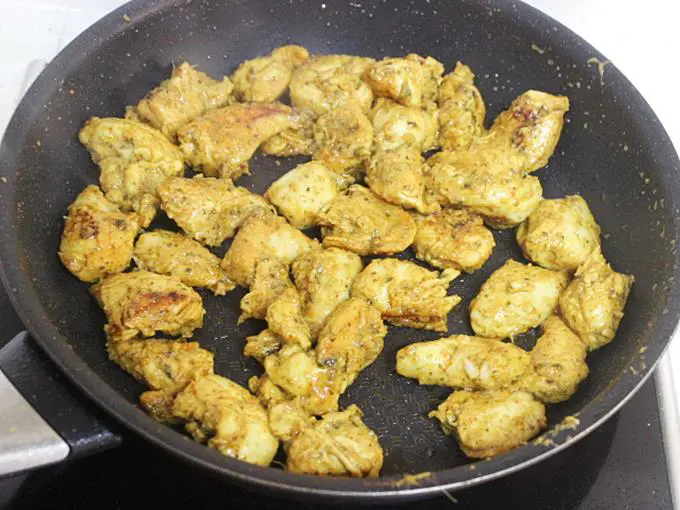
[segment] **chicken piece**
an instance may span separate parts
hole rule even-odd
[[[302,350],[307,350],[311,347],[312,341],[312,334],[303,314],[301,299],[298,291],[294,288],[287,288],[277,297],[267,309],[266,318],[269,331],[279,337],[286,345],[298,345]]]
[[[83,282],[94,282],[109,275],[121,272],[130,264],[133,252],[134,241],[140,227],[138,214],[123,214],[116,205],[108,201],[97,186],[91,185],[85,188],[68,208],[58,254],[65,267]]]
[[[590,350],[598,349],[612,341],[623,315],[623,311],[632,285],[634,281],[634,276],[615,272],[605,259],[600,250],[596,248],[586,259],[576,272],[574,279],[561,296],[559,302],[560,313],[568,327],[577,334]]]
[[[338,174],[351,173],[361,167],[363,162],[370,156],[373,142],[373,126],[360,107],[353,104],[349,104],[334,108],[319,117],[314,127],[314,139],[316,149],[313,154],[313,159],[319,161]]]
[[[271,214],[263,214],[250,216],[242,226],[220,264],[231,280],[244,287],[248,287],[253,283],[257,266],[260,261],[266,258],[276,257],[285,264],[289,264],[302,254],[317,247],[318,243],[313,239],[309,238],[286,222],[284,218]]]
[[[541,324],[556,308],[560,295],[566,287],[569,281],[568,273],[548,270],[529,264],[525,264],[509,259],[484,282],[478,294],[471,303],[470,308],[471,326],[477,335],[489,338],[511,338]]]
[[[240,306],[242,312],[238,320],[239,324],[251,318],[264,319],[269,307],[278,297],[283,291],[290,288],[294,288],[289,276],[289,266],[275,256],[273,257],[265,257],[256,262],[253,280],[250,286],[250,291],[241,299]]]
[[[186,62],[173,69],[170,78],[162,82],[142,99],[136,107],[128,110],[126,117],[136,117],[162,132],[168,139],[173,140],[179,128],[208,111],[229,104],[232,99],[231,93],[234,87],[231,81],[227,77],[223,77],[222,81],[214,80],[204,73],[197,70],[190,64]]]
[[[226,378],[216,375],[210,375],[194,381],[176,397],[172,409],[173,415],[187,422],[185,427],[195,440],[204,443],[226,456],[262,466],[269,466],[278,449],[279,441],[272,435],[268,422],[268,416],[266,411],[255,397],[246,389]]]
[[[252,357],[262,364],[267,356],[277,353],[281,348],[283,343],[280,337],[272,332],[268,328],[255,335],[246,337],[246,343],[244,347],[243,355],[247,357]],[[256,394],[255,390],[252,391]]]
[[[281,157],[287,157],[299,155],[311,156],[315,150],[314,133],[314,127],[317,116],[313,111],[304,109],[300,110],[294,109],[291,115],[291,126],[263,142],[260,148],[264,154]]]
[[[424,161],[419,150],[413,147],[404,146],[390,151],[379,151],[372,156],[366,166],[366,182],[372,191],[385,201],[410,209],[414,209],[423,214],[428,214],[439,210],[439,205],[431,194],[426,190],[423,172]]]
[[[499,455],[524,444],[546,427],[547,423],[544,405],[533,398],[530,393],[518,392],[496,391],[473,393],[466,391],[458,391],[453,393],[434,411],[428,415],[439,420],[445,433],[454,434],[463,452],[470,458],[487,458]]]
[[[234,94],[241,102],[270,103],[278,99],[285,91],[289,84],[293,70],[307,61],[311,57],[305,48],[295,45],[288,45],[273,50],[269,55],[248,60],[240,64],[233,74],[232,79],[234,86]]]
[[[269,413],[269,422],[272,432],[278,439],[284,443],[284,448],[296,437],[305,429],[315,424],[317,420],[306,412],[297,400],[275,400],[270,402]]]
[[[437,148],[438,125],[436,109],[424,110],[417,107],[408,107],[384,98],[379,98],[371,110],[370,115],[375,134],[375,150],[389,151],[406,146],[416,149],[420,152],[425,152]]]
[[[262,142],[292,126],[290,107],[280,104],[254,104],[235,104],[210,111],[182,127],[177,133],[180,149],[190,165],[207,176],[235,179],[248,172],[248,162]]]
[[[396,370],[400,375],[418,380],[419,384],[435,384],[459,389],[480,390],[495,390],[503,388],[518,380],[531,371],[531,357],[526,351],[510,343],[504,343],[497,340],[463,335],[456,335],[433,341],[421,342],[410,344],[397,352]]]
[[[323,242],[324,247],[337,247],[349,250],[361,255],[387,255],[399,253],[412,244],[416,229],[415,222],[409,214],[399,207],[383,201],[367,188],[359,185],[352,185],[346,194],[338,195],[327,210],[320,213],[319,219],[322,226]]]
[[[351,405],[345,411],[327,413],[312,425],[305,427],[289,443],[287,449],[287,468],[290,472],[326,476],[377,477],[383,464],[383,452],[376,434],[363,423],[361,410],[355,405]]]
[[[301,401],[295,398],[278,386],[272,382],[268,376],[264,375],[259,377],[255,376],[248,379],[248,386],[250,390],[259,400],[262,405],[269,411],[275,406],[281,403],[292,403],[301,410],[308,418],[310,414],[306,412],[301,405]],[[273,427],[272,429],[273,434],[278,437]],[[270,427],[272,425],[270,420]],[[275,350],[272,354],[276,352]]]
[[[135,211],[140,215],[143,227],[148,226],[155,217],[159,203],[157,188],[170,177],[182,176],[184,169],[184,160],[181,152],[158,131],[142,123],[126,119],[92,117],[79,132],[79,140],[88,150],[93,160],[101,168],[100,185],[108,200],[119,206],[124,212]]]
[[[320,162],[312,161],[297,166],[274,182],[264,195],[292,225],[299,229],[306,229],[317,225],[317,217],[320,211],[333,201],[339,190],[337,174]]]
[[[438,90],[445,67],[439,62],[431,57],[424,58],[414,54],[410,54],[402,58],[386,58],[375,63],[367,69],[364,75],[364,79],[370,86],[376,96],[390,98],[405,106],[424,107],[429,103],[434,103],[437,99]]]
[[[444,151],[466,150],[470,146],[473,140],[484,132],[484,120],[486,112],[485,104],[479,91],[474,84],[474,74],[469,67],[458,61],[453,71],[444,77],[440,85],[438,102],[439,106],[439,142]]]
[[[341,391],[334,369],[323,367],[318,364],[313,352],[304,351],[296,345],[285,345],[277,353],[267,356],[264,361],[265,372],[270,381],[292,398],[297,398],[307,413],[319,415],[338,409],[338,401]]]
[[[91,287],[91,291],[106,314],[108,321],[104,328],[109,341],[129,340],[140,335],[149,337],[158,332],[174,336],[190,337],[196,328],[202,327],[205,312],[201,297],[192,288],[185,285],[177,277],[160,275],[143,270],[110,276]]]
[[[585,200],[577,194],[560,199],[542,200],[534,211],[517,229],[517,240],[527,258],[540,266],[550,269],[575,271],[592,251],[600,245],[600,230]]]
[[[320,333],[316,347],[316,358],[319,364],[333,370],[341,392],[351,385],[361,371],[376,360],[384,346],[384,338],[387,334],[387,330],[377,309],[361,299],[351,298],[338,305],[328,318]]]
[[[425,167],[425,187],[441,204],[456,207],[464,207],[484,216],[486,223],[495,228],[507,228],[515,226],[525,220],[537,206],[542,197],[542,186],[535,176],[524,176],[520,171],[507,167],[507,162],[502,162],[500,168],[497,162],[508,154],[503,151],[493,150],[492,146],[486,152],[479,147],[475,150],[452,152],[440,152],[427,161],[429,168]]]
[[[356,278],[352,287],[352,296],[365,299],[380,311],[382,318],[396,325],[444,332],[448,330],[447,317],[452,308],[460,302],[461,298],[455,295],[447,296],[448,287],[451,281],[461,274],[456,270],[450,269],[440,273],[428,270],[410,261],[386,258],[373,260]]]
[[[361,258],[354,253],[336,248],[313,250],[301,255],[292,265],[292,274],[302,302],[303,316],[315,337],[328,317],[338,305],[350,298],[350,291],[353,281],[363,268]]]
[[[484,226],[482,218],[476,214],[464,209],[457,209],[447,208],[428,216],[414,215],[417,226],[417,230],[413,246],[417,258],[441,269],[453,268],[461,271],[472,272],[482,267],[491,255],[495,246],[493,234]]]
[[[530,173],[546,165],[553,153],[560,137],[564,121],[564,116],[569,108],[569,99],[564,96],[557,96],[534,90],[529,90],[515,99],[508,109],[501,113],[494,121],[489,133],[499,143],[505,144],[521,156],[521,165],[520,170],[524,173]]]
[[[220,260],[208,250],[195,241],[181,234],[163,230],[143,233],[136,242],[133,255],[136,265],[141,269],[160,274],[175,276],[185,284],[194,287],[205,287],[209,289],[216,295],[224,295],[235,287],[219,266]]]
[[[538,399],[546,403],[559,403],[567,400],[575,393],[578,386],[587,376],[589,371],[586,361],[586,346],[575,333],[570,330],[558,316],[552,316],[543,323],[542,328],[543,333],[530,353],[531,358],[532,370],[513,385],[513,389],[532,393]]]
[[[369,58],[344,55],[326,55],[312,58],[294,71],[290,83],[290,95],[292,104],[296,108],[312,110],[316,116],[320,116],[335,108],[349,104],[354,104],[366,113],[370,109],[373,99],[373,94],[370,87],[362,80],[362,76],[367,68],[375,61]]]
[[[177,223],[185,233],[194,239],[209,246],[218,246],[233,235],[247,217],[257,211],[273,211],[271,205],[259,195],[253,193],[242,187],[237,187],[228,179],[205,178],[199,175],[191,179],[183,178],[170,178],[158,189],[163,208],[167,215]]]

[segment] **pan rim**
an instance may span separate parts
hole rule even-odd
[[[531,444],[491,460],[475,463],[475,471],[465,465],[437,472],[418,481],[415,486],[402,488],[397,485],[404,476],[396,475],[371,480],[357,479],[335,479],[296,474],[252,465],[223,456],[156,422],[112,389],[68,347],[68,341],[48,318],[32,310],[37,299],[34,289],[22,275],[20,257],[16,243],[0,242],[0,276],[15,309],[33,337],[71,382],[81,389],[94,403],[130,430],[181,459],[244,486],[265,488],[303,497],[370,498],[379,503],[392,499],[413,499],[466,488],[505,476],[546,459],[586,436],[614,414],[635,394],[648,378],[664,352],[677,326],[677,318],[680,312],[680,288],[673,282],[666,300],[674,305],[665,316],[660,316],[654,330],[664,341],[653,344],[647,352],[647,359],[654,359],[654,363],[638,373],[624,376],[610,389],[603,391],[602,397],[590,403],[578,416],[589,425],[578,431],[563,431],[553,438],[555,445],[548,448]],[[82,54],[82,47],[101,37],[114,37],[127,27],[122,21],[124,15],[136,19],[173,6],[175,2],[135,0],[110,13],[90,27],[60,52],[35,82],[17,108],[0,146],[0,156],[12,155],[8,140],[21,133],[20,114],[29,108],[27,100],[36,95],[55,71],[68,66]],[[604,60],[600,54],[573,32],[545,14],[526,4],[512,2],[512,10],[519,18],[532,16],[547,20],[565,36],[579,42]],[[664,146],[659,150],[662,157],[670,158],[669,166],[678,165],[678,157],[662,125],[657,121],[658,140]],[[4,218],[12,218],[13,190],[1,197],[0,210]],[[643,108],[655,119],[653,111],[628,80],[621,75],[623,82]],[[511,1],[489,0],[483,4],[510,9]],[[0,239],[8,239],[9,221],[0,223]],[[673,272],[676,282],[680,276],[680,269],[677,263]],[[677,187],[680,198],[680,183]]]

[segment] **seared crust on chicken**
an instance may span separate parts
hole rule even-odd
[[[314,127],[314,134],[315,150],[312,158],[319,161],[338,174],[353,173],[362,167],[364,161],[370,156],[373,143],[373,126],[360,107],[353,104],[349,104],[334,108],[319,117]]]

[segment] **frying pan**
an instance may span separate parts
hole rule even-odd
[[[677,322],[679,306],[677,237],[679,227],[680,165],[668,137],[647,104],[613,65],[593,66],[586,62],[606,59],[565,27],[525,4],[502,1],[288,1],[267,0],[147,1],[133,1],[95,24],[72,43],[45,69],[17,108],[0,147],[0,256],[4,283],[17,310],[36,343],[89,401],[124,427],[183,459],[227,481],[292,497],[347,499],[375,502],[411,499],[479,484],[520,469],[556,453],[587,434],[618,410],[646,380],[668,343]],[[550,430],[539,444],[532,443],[491,460],[470,462],[426,414],[449,394],[444,388],[420,386],[394,373],[394,355],[400,347],[417,340],[437,338],[438,334],[391,327],[381,357],[359,377],[342,398],[341,404],[357,403],[365,413],[365,422],[378,433],[386,454],[383,476],[373,480],[310,477],[241,463],[189,440],[177,429],[160,425],[144,414],[135,403],[142,387],[107,359],[104,348],[103,315],[84,287],[62,267],[56,255],[66,207],[87,184],[98,181],[98,170],[77,140],[77,131],[89,116],[118,116],[164,78],[175,64],[187,60],[215,77],[227,74],[240,62],[287,43],[302,44],[314,53],[345,53],[380,57],[413,52],[436,57],[450,68],[459,58],[475,70],[491,119],[524,90],[532,88],[569,95],[571,107],[559,146],[548,167],[538,172],[547,198],[579,193],[588,201],[603,231],[603,251],[618,271],[635,274],[636,282],[615,342],[587,357],[592,373],[569,402],[549,407]],[[260,331],[263,323],[251,322],[237,328],[238,303],[244,292],[238,290],[222,298],[202,293],[207,311],[206,325],[195,338],[215,353],[216,371],[244,385],[248,377],[261,372],[256,363],[240,355],[246,336]],[[466,308],[482,282],[510,256],[522,260],[512,231],[497,231],[497,249],[482,270],[455,281],[450,291],[466,297],[449,318],[450,332],[470,333]],[[252,175],[238,182],[258,192],[302,159],[275,160],[257,156]],[[577,416],[578,425],[570,429],[558,426],[566,416]],[[33,383],[42,376],[27,364],[13,374],[33,374]],[[536,339],[530,333],[519,340],[527,348]],[[59,429],[61,421],[46,414],[46,422]],[[14,349],[3,357],[21,357],[25,349]]]

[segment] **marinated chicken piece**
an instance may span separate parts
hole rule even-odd
[[[184,160],[181,152],[158,131],[142,123],[126,119],[94,117],[87,121],[79,134],[80,141],[88,150],[93,160],[101,168],[100,185],[108,200],[119,206],[124,212],[135,211],[140,215],[143,227],[148,226],[155,217],[159,203],[157,188],[170,177],[182,176],[184,169]]]
[[[350,291],[353,281],[363,268],[361,258],[354,253],[336,248],[312,250],[301,255],[292,265],[292,272],[296,287],[300,293],[304,318],[314,335],[318,334],[329,315],[338,305],[350,298]]]
[[[366,166],[366,182],[372,191],[385,201],[426,214],[439,210],[439,205],[431,194],[426,190],[423,170],[424,160],[417,148],[404,146],[390,151],[379,151],[372,156]]]
[[[369,58],[344,55],[326,55],[312,58],[294,71],[290,84],[290,95],[292,103],[295,108],[312,110],[316,116],[320,116],[335,108],[349,104],[354,104],[365,112],[370,109],[373,99],[373,94],[370,87],[362,80],[362,76],[367,68],[375,61]]]
[[[221,263],[221,267],[225,270],[229,278],[240,286],[249,287],[253,282],[258,263],[265,258],[276,257],[284,263],[289,264],[302,254],[314,248],[318,247],[318,243],[290,225],[284,218],[271,214],[263,214],[250,216],[240,229]]]
[[[157,333],[162,333],[174,336],[190,337],[196,328],[202,327],[205,312],[201,297],[192,289],[175,277],[160,275],[146,271],[137,271],[110,276],[93,286],[90,290],[106,314],[108,321],[104,328],[109,341],[129,340],[138,336],[150,337]]]
[[[577,194],[559,199],[542,200],[534,211],[517,229],[517,240],[527,258],[540,266],[550,269],[575,271],[592,251],[600,245],[600,230],[585,200]]]
[[[376,434],[363,423],[361,410],[355,405],[351,405],[345,411],[328,413],[312,425],[302,428],[298,435],[291,440],[287,447],[287,468],[290,472],[328,476],[377,477],[383,464],[383,452]]]
[[[466,150],[474,139],[484,133],[484,121],[486,110],[481,94],[474,84],[474,74],[469,67],[458,61],[453,71],[444,77],[440,85],[438,102],[439,106],[439,142],[444,151]]]
[[[185,62],[173,69],[170,78],[162,82],[142,99],[137,106],[128,111],[127,116],[137,117],[160,131],[169,139],[173,140],[179,128],[208,111],[229,104],[232,99],[231,93],[234,87],[230,80],[225,77],[220,81],[214,80],[188,63]]]
[[[248,293],[241,299],[240,306],[242,312],[239,318],[239,324],[250,318],[264,319],[269,307],[283,291],[290,288],[294,288],[289,276],[289,266],[275,256],[273,257],[265,257],[258,261],[255,266],[254,276]]]
[[[338,305],[328,318],[320,333],[316,347],[316,357],[319,364],[333,370],[341,392],[351,385],[361,371],[376,360],[383,348],[387,330],[381,318],[379,310],[361,299],[352,298]]]
[[[252,104],[235,104],[210,111],[182,127],[177,133],[180,149],[190,165],[207,176],[235,179],[248,171],[248,162],[262,142],[292,126],[290,107],[278,103],[268,104]]]
[[[627,275],[615,272],[605,259],[600,250],[596,248],[586,259],[576,272],[574,279],[561,296],[559,302],[560,312],[567,326],[578,335],[590,350],[598,349],[612,341],[623,315],[623,311],[634,279],[633,275]]]
[[[439,62],[431,57],[424,58],[414,54],[410,54],[402,58],[386,58],[375,63],[367,69],[364,75],[364,79],[370,86],[376,96],[390,98],[405,106],[424,107],[429,103],[434,103],[437,99],[438,90],[445,67]]]
[[[484,216],[486,223],[495,228],[507,228],[515,226],[525,220],[537,206],[542,197],[542,188],[538,178],[531,176],[524,176],[517,170],[497,165],[499,158],[503,158],[507,153],[494,151],[471,151],[440,152],[428,160],[429,168],[425,167],[425,177],[426,189],[436,197],[441,204],[456,207],[464,207]]]
[[[337,247],[349,250],[361,255],[386,255],[395,254],[404,250],[411,245],[415,236],[416,227],[413,218],[401,208],[383,201],[367,188],[359,185],[352,185],[346,194],[337,196],[328,209],[319,215],[320,222],[322,226],[323,242],[324,247]]]
[[[389,151],[405,146],[417,149],[420,153],[435,149],[438,145],[437,137],[438,128],[437,109],[426,110],[416,107],[404,106],[389,99],[379,98],[371,110],[370,115],[375,133],[375,150]]]
[[[284,443],[284,448],[288,445],[291,440],[299,435],[301,431],[313,425],[317,420],[306,412],[297,400],[277,400],[277,396],[272,393],[273,400],[269,400],[269,422],[272,432],[278,439]]]
[[[253,357],[259,362],[263,364],[266,357],[276,353],[281,349],[283,343],[280,337],[272,332],[268,328],[256,335],[246,337],[246,343],[244,347],[243,355],[247,357]]]
[[[499,455],[524,444],[546,427],[547,423],[544,405],[533,398],[531,394],[522,392],[495,391],[475,393],[464,391],[458,391],[451,394],[430,416],[439,420],[445,433],[454,434],[462,451],[470,458],[487,458]]]
[[[90,185],[81,192],[73,203],[69,206],[58,254],[65,267],[83,282],[94,282],[109,275],[121,272],[130,264],[133,252],[134,240],[140,228],[138,214],[123,214],[116,205],[107,200],[97,186]]]
[[[494,390],[503,388],[520,379],[531,371],[531,358],[526,351],[510,343],[504,343],[497,340],[463,335],[456,335],[433,341],[421,342],[410,344],[397,352],[396,370],[400,375],[418,380],[419,384],[432,384],[472,390]]]
[[[267,310],[266,319],[269,331],[278,336],[286,345],[296,345],[304,350],[308,350],[311,346],[312,342],[312,334],[303,314],[301,299],[298,291],[294,288],[287,288],[274,300]]]
[[[306,229],[317,225],[318,221],[317,216],[336,196],[339,188],[337,175],[321,162],[313,161],[299,165],[271,184],[265,196],[292,225],[299,229]]]
[[[163,208],[167,215],[177,223],[187,235],[208,246],[219,246],[224,240],[233,236],[235,232],[248,217],[256,211],[273,211],[271,205],[259,195],[253,193],[242,187],[237,187],[228,179],[217,179],[198,176],[191,179],[183,178],[170,178],[158,189]]]
[[[172,408],[173,415],[187,422],[185,427],[195,440],[206,444],[224,455],[257,465],[268,466],[278,450],[279,442],[272,434],[268,422],[268,414],[256,398],[246,389],[226,378],[216,375],[210,375],[194,381],[176,397]]]
[[[542,326],[543,333],[530,353],[531,358],[532,370],[513,385],[513,389],[532,393],[537,398],[546,403],[559,403],[567,400],[575,393],[579,383],[587,377],[589,371],[586,361],[587,346],[570,330],[558,316],[552,316],[546,320]]]
[[[305,48],[295,45],[288,45],[276,49],[266,56],[252,59],[241,63],[231,77],[234,84],[234,95],[242,102],[270,103],[278,99],[285,91],[289,84],[293,70],[307,61],[311,57]]]
[[[370,156],[373,142],[373,126],[361,108],[353,104],[349,104],[334,108],[319,117],[314,127],[314,139],[316,149],[313,154],[313,159],[319,161],[338,174],[351,173],[361,167],[363,162]]]
[[[382,318],[396,325],[444,332],[448,330],[447,320],[448,314],[462,299],[457,295],[446,296],[451,281],[461,274],[456,270],[450,269],[440,273],[428,270],[410,261],[386,258],[373,260],[357,277],[352,287],[352,296],[365,299],[380,311]]]
[[[461,271],[472,272],[482,267],[491,255],[495,246],[493,234],[484,226],[482,218],[476,214],[464,209],[457,209],[447,208],[428,216],[414,215],[417,226],[417,230],[413,246],[417,258],[441,269],[453,268]]]
[[[260,147],[263,153],[269,155],[283,157],[287,157],[299,155],[311,156],[315,150],[314,133],[314,127],[317,116],[313,111],[304,109],[300,110],[294,109],[291,115],[291,127],[284,130],[265,141]]]
[[[309,417],[309,413],[302,407],[300,400],[293,397],[271,381],[268,376],[264,375],[259,377],[255,376],[248,379],[248,386],[251,392],[256,395],[262,405],[269,411],[275,406],[281,403],[290,403],[298,407],[305,416]],[[278,437],[277,431],[273,427],[270,419],[270,426],[274,435]]]
[[[489,338],[512,338],[539,325],[550,316],[556,307],[561,294],[568,284],[569,278],[568,273],[549,270],[528,264],[523,264],[510,259],[487,279],[480,289],[479,293],[471,303],[470,308],[471,325],[477,335]]]
[[[529,90],[515,99],[508,109],[501,113],[494,121],[489,133],[496,143],[508,145],[513,151],[520,155],[521,163],[520,170],[525,173],[530,173],[546,165],[553,153],[560,137],[564,121],[564,116],[569,108],[569,99],[564,96],[555,96],[544,92]]]
[[[205,287],[211,290],[216,295],[224,295],[235,287],[219,266],[220,260],[208,250],[197,242],[181,234],[163,230],[143,233],[136,242],[134,252],[134,259],[137,266],[141,269],[161,274],[174,276],[187,285],[194,287]]]

